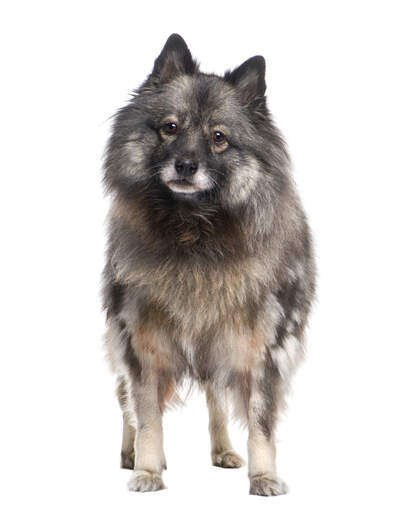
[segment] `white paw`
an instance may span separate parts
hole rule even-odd
[[[151,492],[161,490],[166,488],[163,482],[160,474],[156,473],[152,473],[147,471],[142,470],[134,471],[132,476],[128,483],[128,488],[130,491],[141,492]]]
[[[225,468],[239,468],[244,465],[243,459],[235,452],[231,450],[228,450],[219,454],[212,454],[212,462],[214,466]]]
[[[272,475],[267,475],[258,475],[250,479],[250,494],[254,495],[265,496],[276,496],[285,494],[288,492],[288,488],[286,484],[279,478]]]

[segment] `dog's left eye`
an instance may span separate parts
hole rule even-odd
[[[167,135],[174,135],[177,133],[178,127],[176,123],[172,122],[168,122],[163,125],[161,129],[162,132]]]
[[[226,141],[226,137],[224,133],[220,131],[214,131],[213,134],[213,140],[216,145],[221,145],[225,143]]]

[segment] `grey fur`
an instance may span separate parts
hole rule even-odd
[[[265,101],[265,63],[263,57],[254,57],[223,77],[201,73],[181,37],[175,34],[169,38],[150,75],[126,106],[118,112],[107,148],[104,181],[112,200],[109,222],[109,238],[103,290],[108,322],[107,348],[113,368],[120,380],[120,401],[126,423],[122,453],[123,466],[131,467],[130,458],[135,457],[130,489],[144,491],[164,488],[160,473],[166,465],[162,445],[162,413],[166,405],[178,399],[177,389],[186,376],[207,388],[213,463],[225,467],[239,467],[243,461],[232,449],[226,430],[224,405],[215,398],[227,393],[235,405],[235,412],[249,427],[249,472],[252,494],[276,495],[283,491],[275,472],[274,431],[292,373],[303,353],[305,328],[314,293],[315,274],[310,233],[291,175],[288,154],[280,133],[271,120]],[[189,161],[194,176],[180,177],[177,160]],[[224,135],[224,141],[216,141],[218,132]],[[136,432],[133,447],[129,438]]]

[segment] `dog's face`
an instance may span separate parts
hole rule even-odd
[[[262,176],[268,172],[266,161],[274,162],[274,152],[277,159],[286,158],[281,139],[271,122],[265,104],[265,60],[261,57],[253,57],[238,68],[222,77],[200,72],[181,36],[172,35],[156,61],[152,73],[140,88],[130,104],[119,112],[110,144],[106,164],[106,180],[110,187],[134,194],[145,193],[166,197],[176,202],[220,202],[227,205],[244,203],[260,185]],[[274,174],[274,180],[282,180]]]

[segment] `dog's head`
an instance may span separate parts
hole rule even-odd
[[[280,189],[288,159],[282,140],[268,113],[265,98],[265,62],[262,56],[252,57],[237,68],[221,77],[200,72],[184,40],[177,34],[170,36],[156,61],[152,72],[128,105],[119,111],[107,152],[105,180],[110,189],[131,195],[149,193],[169,198],[172,202],[218,202],[228,206],[245,203],[254,192],[265,187]]]

